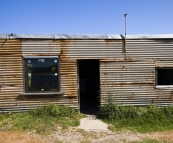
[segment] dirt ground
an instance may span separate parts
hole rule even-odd
[[[138,134],[130,132],[117,132],[117,133],[109,131],[85,131],[81,129],[72,128],[68,130],[69,131],[63,133],[63,132],[59,130],[56,132],[55,132],[48,136],[37,135],[33,133],[29,133],[11,132],[0,132],[0,143],[126,143],[134,141],[141,141],[145,138],[149,138],[158,140],[164,142],[164,143],[169,142],[173,142],[173,131],[163,132],[158,132],[147,134]]]
[[[28,134],[28,133],[12,132],[8,132],[0,131],[0,143],[44,143],[42,138],[41,137],[41,136],[35,134],[29,135]]]
[[[72,128],[66,129],[68,130],[63,130],[59,127],[57,127],[57,130],[51,134],[46,136],[40,135],[38,135],[33,132],[22,133],[20,132],[8,132],[0,131],[0,143],[128,143],[134,141],[141,141],[145,138],[149,138],[158,140],[162,142],[173,142],[173,131],[161,132],[156,132],[145,134],[136,133],[128,131],[115,132],[108,130],[106,124],[96,119],[95,119],[88,117],[86,118],[81,120],[81,125],[78,127]]]
[[[113,142],[120,143],[126,143],[134,141],[141,141],[145,138],[149,138],[158,140],[166,143],[167,142],[173,142],[173,131],[161,132],[156,132],[148,134],[139,134],[131,132],[121,132],[103,131],[98,130],[92,131],[86,131],[82,129],[72,128],[65,132],[63,132],[59,129],[55,132],[50,135],[47,136],[39,135],[32,133],[9,132],[5,132],[1,131],[0,134],[0,143],[115,143]]]

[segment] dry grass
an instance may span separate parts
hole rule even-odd
[[[44,142],[39,135],[35,135],[34,133],[34,135],[30,134],[32,135],[29,134],[17,132],[6,132],[0,131],[0,143],[44,143]]]
[[[64,136],[73,136],[71,139],[71,142],[92,143],[90,142],[96,141],[100,134],[97,132],[94,133],[93,131],[87,132],[83,130],[79,129],[75,130],[71,131],[73,132],[69,132],[67,131],[66,135],[62,134],[53,134],[50,136],[43,136],[36,134],[32,133],[32,134],[24,132],[14,132],[0,131],[0,143],[59,143],[68,142],[68,139],[62,138]],[[155,132],[144,134],[142,135],[144,136],[139,138],[143,139],[147,138],[157,140],[158,142],[165,143],[169,143],[173,142],[173,131],[166,131],[164,132]],[[118,137],[116,133],[114,134],[115,135],[111,134],[109,139],[108,137],[110,133],[108,133],[107,136],[101,136],[99,137],[103,139],[101,142],[106,142],[106,140],[112,141],[113,143],[114,139],[113,136]],[[82,134],[80,135],[82,136],[78,139],[76,138],[75,140],[74,136],[77,136],[79,135],[74,132]],[[129,141],[128,137],[133,136],[135,136],[132,134],[127,134],[127,142]],[[119,141],[122,141],[122,137],[125,135],[121,135],[123,136],[120,136]],[[142,143],[142,141],[134,141],[137,143]],[[104,139],[105,137],[107,139]],[[61,139],[61,141],[58,140]]]
[[[173,131],[166,131],[162,132],[154,132],[147,135],[148,137],[154,139],[164,142],[168,142],[172,143],[173,141]]]

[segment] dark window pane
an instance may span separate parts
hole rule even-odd
[[[27,86],[28,91],[58,91],[58,71],[58,59],[54,58],[50,59],[45,58],[41,58],[39,59],[26,59],[27,68],[26,73],[27,71],[27,77],[28,81]]]
[[[158,83],[156,84],[161,85],[173,85],[173,69],[157,69],[157,75]]]

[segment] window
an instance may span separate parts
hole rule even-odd
[[[51,57],[45,57],[41,56],[39,57],[24,57],[25,73],[25,92],[49,92],[54,91],[52,92],[59,91],[59,58],[55,56]]]
[[[156,85],[160,85],[164,86],[168,85],[166,86],[171,85],[173,85],[173,68],[156,68],[156,76],[157,82],[156,80]]]

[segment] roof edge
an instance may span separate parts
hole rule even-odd
[[[0,34],[0,38],[2,39],[6,38],[13,39],[122,39],[122,37],[120,35],[116,34],[104,34],[106,35],[102,34],[85,34],[83,35],[79,34]]]
[[[80,34],[16,34],[10,33],[12,34],[0,34],[0,39],[32,39],[124,39],[124,35],[112,34]],[[141,34],[139,35],[126,35],[126,39],[173,39],[173,34]]]

